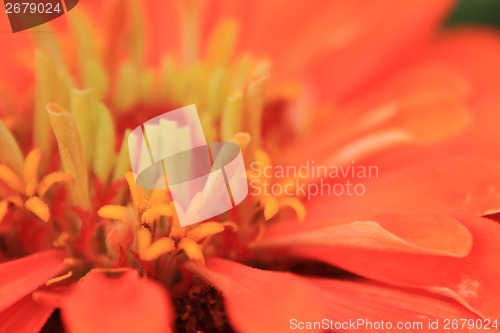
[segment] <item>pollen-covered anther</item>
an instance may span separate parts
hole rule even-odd
[[[67,173],[63,172],[53,172],[49,174],[48,174],[42,178],[42,179],[38,185],[37,192],[39,197],[43,198],[50,188],[56,184],[60,183],[64,183],[68,184],[72,182],[72,178]]]
[[[277,199],[273,196],[267,196],[269,197],[265,197],[262,201],[262,203],[264,207],[264,218],[267,220],[265,221],[269,220],[275,216],[278,212],[279,208],[279,204]]]
[[[157,204],[148,209],[142,214],[141,218],[141,222],[147,224],[151,224],[156,220],[157,220],[163,216],[171,216],[175,213],[171,205],[166,203],[164,204]]]
[[[173,252],[175,249],[175,243],[172,239],[168,237],[164,237],[160,238],[153,242],[152,239],[153,238],[151,232],[146,228],[142,228],[137,231],[137,251],[141,260],[150,261],[156,260],[162,255]]]
[[[49,222],[48,221],[50,217],[50,212],[49,208],[46,203],[42,201],[39,197],[34,196],[29,198],[28,198],[25,203],[25,208],[29,211],[31,212],[40,219],[45,222]]]
[[[217,222],[206,222],[204,223],[196,226],[190,229],[187,234],[187,237],[191,239],[196,242],[198,242],[206,238],[214,235],[221,232],[225,229],[223,225],[221,223]]]
[[[203,252],[201,247],[198,243],[193,240],[189,238],[183,238],[179,243],[177,248],[179,252],[184,250],[184,252],[189,259],[194,262],[199,264],[204,265],[204,257]]]
[[[142,259],[147,261],[151,261],[156,259],[165,254],[170,253],[175,250],[175,242],[171,239],[166,237],[162,237],[150,245],[141,258]]]
[[[97,213],[101,218],[105,218],[113,220],[122,220],[126,216],[128,208],[124,206],[112,205],[107,205],[100,208]]]

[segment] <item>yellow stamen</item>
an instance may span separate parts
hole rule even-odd
[[[38,149],[32,149],[26,157],[24,164],[23,172],[24,180],[26,184],[32,184],[36,187],[38,184],[38,171],[41,158],[41,151]]]
[[[260,149],[257,149],[255,152],[255,159],[258,164],[258,166],[257,166],[261,172],[265,167],[266,167],[271,165],[271,161],[269,155],[264,151]]]
[[[156,204],[151,207],[144,212],[141,217],[141,221],[144,223],[151,224],[156,220],[163,216],[172,216],[174,213],[174,211],[170,204]]]
[[[156,259],[162,255],[168,253],[172,252],[175,248],[175,244],[173,240],[169,238],[163,237],[154,242],[147,250],[144,255],[140,258],[147,261],[151,261]]]
[[[63,172],[53,172],[43,177],[39,184],[37,192],[39,196],[39,197],[43,198],[49,189],[54,185],[58,183],[71,183],[72,179],[69,175]]]
[[[221,232],[225,229],[223,225],[221,223],[217,222],[206,222],[195,226],[188,232],[187,237],[188,237],[193,240],[193,241],[198,242],[202,240],[207,237],[214,235]]]
[[[249,134],[244,132],[241,132],[236,134],[228,141],[239,145],[243,153],[245,151],[251,139]]]
[[[105,218],[113,220],[123,220],[127,213],[128,209],[127,207],[116,205],[107,205],[100,208],[97,213],[101,218]]]
[[[126,180],[129,186],[129,188],[132,198],[132,200],[139,211],[141,211],[146,208],[148,208],[144,206],[146,206],[148,201],[146,192],[140,187],[135,183],[135,180],[133,175],[132,172],[127,172],[125,175]]]
[[[293,209],[297,215],[298,219],[302,222],[305,218],[306,214],[306,210],[305,207],[301,201],[297,198],[293,197],[285,197],[279,199],[279,205],[281,206],[285,206],[289,207]]]
[[[44,284],[47,286],[49,286],[55,283],[65,280],[69,278],[74,274],[72,273],[74,272],[70,271],[69,272],[65,274],[55,278],[49,280]]]
[[[151,204],[151,205],[155,205],[160,204],[167,202],[167,198],[168,190],[166,189],[153,189],[150,194],[149,200]]]
[[[182,238],[186,236],[187,232],[187,228],[183,227],[175,226],[173,226],[170,232],[169,236],[175,238]]]
[[[180,242],[178,246],[178,251],[183,250],[187,257],[194,262],[199,264],[204,265],[204,256],[201,248],[200,245],[191,239],[187,238],[183,238]]]
[[[264,211],[264,216],[266,220],[267,221],[276,215],[279,209],[279,206],[278,201],[275,197],[271,196],[268,196],[263,199]]]
[[[37,188],[36,185],[33,183],[27,183],[25,187],[24,194],[28,197],[30,197],[35,195],[38,193],[36,192]]]
[[[50,212],[49,208],[46,203],[42,201],[39,197],[34,196],[29,198],[28,198],[25,203],[25,208],[43,221],[47,223],[50,217]]]
[[[146,254],[147,251],[151,245],[152,238],[152,234],[149,230],[145,228],[142,228],[137,231],[137,250],[140,257],[143,258]]]

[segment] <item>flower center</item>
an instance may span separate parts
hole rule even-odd
[[[134,38],[130,44],[130,49],[111,63],[108,56],[115,52],[97,42],[103,38],[94,36],[86,17],[72,15],[71,24],[77,44],[78,62],[63,66],[66,50],[61,50],[57,41],[51,39],[40,41],[36,57],[35,118],[33,132],[34,150],[18,163],[0,167],[0,177],[14,193],[0,203],[2,218],[14,208],[26,212],[46,229],[48,240],[41,247],[57,247],[67,251],[71,272],[50,282],[79,278],[91,269],[119,270],[136,269],[146,275],[160,278],[167,284],[176,284],[184,273],[176,263],[188,260],[203,264],[206,256],[217,255],[242,260],[262,237],[269,220],[277,218],[280,209],[288,207],[295,211],[300,220],[304,218],[305,210],[299,199],[294,197],[250,194],[241,204],[213,220],[181,228],[168,190],[145,190],[137,185],[131,172],[127,146],[128,131],[159,115],[181,106],[196,104],[207,141],[228,141],[240,145],[247,166],[256,161],[262,168],[272,162],[262,147],[277,148],[263,141],[278,132],[269,129],[273,119],[263,115],[265,89],[270,70],[266,61],[259,61],[248,55],[232,56],[236,37],[236,25],[230,21],[222,21],[213,30],[203,56],[198,57],[194,36],[186,39],[182,59],[166,54],[158,66],[147,64],[141,58],[144,46]],[[194,34],[193,19],[187,16],[185,30],[188,35]],[[268,104],[268,108],[278,114],[286,103]],[[137,21],[125,36],[141,35]],[[64,172],[56,171],[48,174],[39,181],[38,175],[57,168],[59,161]],[[70,185],[49,191],[57,182],[66,182]],[[249,171],[248,180],[256,180],[255,176]],[[55,153],[54,134],[59,152]]]

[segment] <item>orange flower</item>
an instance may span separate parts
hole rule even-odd
[[[52,34],[47,24],[34,31],[32,42],[27,34],[2,34],[0,40],[13,51],[3,55],[0,67],[0,181],[0,332],[35,332],[58,325],[59,312],[66,332],[139,332],[198,331],[281,332],[300,329],[315,331],[446,331],[446,324],[455,331],[474,331],[480,323],[497,329],[500,314],[498,268],[494,263],[500,242],[500,228],[495,220],[484,217],[500,210],[500,162],[494,153],[500,138],[496,127],[500,70],[500,39],[496,32],[470,29],[435,34],[439,21],[451,6],[451,1],[335,1],[305,2],[220,0],[209,3],[199,1],[147,2],[141,7],[136,1],[84,2],[54,24]],[[130,171],[126,138],[130,129],[165,111],[195,102],[208,139],[237,142],[244,153],[251,193],[243,203],[214,220],[181,228],[167,190],[146,191],[137,185]],[[6,26],[5,17],[0,16],[0,29]],[[360,173],[372,166],[375,174]]]

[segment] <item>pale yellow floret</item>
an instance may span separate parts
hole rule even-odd
[[[70,114],[61,107],[55,104],[48,104],[47,109],[50,121],[55,134],[59,149],[62,164],[66,173],[68,173],[74,180],[74,186],[70,186],[70,192],[73,204],[85,210],[90,208],[87,168],[83,154],[80,138],[74,120]]]
[[[221,136],[224,141],[228,141],[241,130],[242,122],[243,93],[239,90],[237,90],[227,97],[225,105],[222,112],[221,121]]]
[[[218,67],[227,64],[232,57],[237,35],[238,26],[233,20],[221,20],[216,26],[210,36],[208,41],[206,55],[207,53],[207,61],[209,66]]]
[[[245,125],[244,130],[248,132],[252,138],[252,142],[250,144],[250,153],[254,152],[260,145],[261,132],[262,112],[264,101],[264,96],[269,76],[265,75],[251,82],[246,90],[245,103],[245,116],[244,123]]]
[[[0,160],[9,168],[15,173],[20,176],[22,171],[23,165],[23,159],[21,151],[16,141],[1,119],[0,120]]]
[[[112,173],[116,158],[114,153],[115,141],[115,129],[113,120],[111,115],[107,108],[102,104],[97,105],[97,116],[96,127],[94,135],[96,140],[94,149],[93,168],[94,172],[103,183],[107,183]]]
[[[87,167],[90,171],[94,152],[94,143],[96,140],[94,124],[94,97],[91,89],[81,90],[72,89],[71,94],[71,106],[70,108],[71,114],[74,119],[81,139],[83,151]]]

